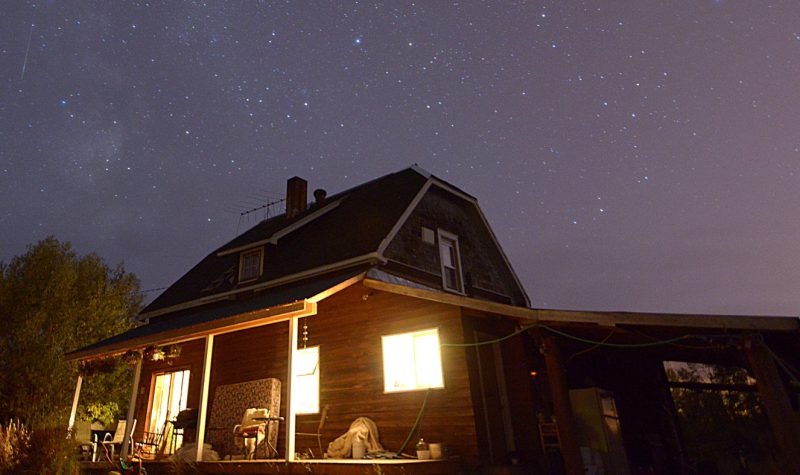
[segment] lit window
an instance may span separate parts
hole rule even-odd
[[[239,281],[242,282],[256,279],[261,275],[263,264],[263,248],[253,250],[241,253],[240,260],[240,264]]]
[[[385,392],[405,391],[432,388],[440,388],[444,387],[438,333],[438,329],[432,329],[416,332],[382,337]]]
[[[441,268],[443,283],[443,287],[447,290],[458,292],[463,292],[458,239],[455,235],[439,230],[438,233]]]
[[[293,363],[295,375],[292,390],[293,396],[292,403],[295,409],[296,414],[314,414],[319,412],[319,347],[317,346],[297,350]]]

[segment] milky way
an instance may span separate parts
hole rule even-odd
[[[297,174],[332,193],[415,163],[477,197],[535,304],[544,307],[759,314],[800,314],[800,220],[798,214],[800,139],[800,4],[701,0],[690,2],[394,2],[343,4],[328,2],[17,2],[5,4],[0,20],[0,258],[6,260],[49,234],[137,273],[145,290],[167,286],[214,248],[277,209],[274,205],[241,218],[239,213],[282,197],[286,179]]]

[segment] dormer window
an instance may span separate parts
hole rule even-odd
[[[440,229],[438,233],[439,246],[443,287],[446,290],[463,293],[463,282],[461,270],[460,255],[457,236]]]
[[[239,278],[240,283],[257,279],[261,274],[263,270],[263,248],[258,248],[253,250],[243,251],[240,255]]]

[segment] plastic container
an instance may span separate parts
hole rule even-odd
[[[352,459],[363,459],[366,454],[366,447],[364,441],[356,437],[353,442],[352,449]]]
[[[421,438],[416,445],[416,451],[418,460],[427,460],[431,458],[431,453],[429,449],[428,444]]]

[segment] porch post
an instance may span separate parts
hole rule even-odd
[[[196,461],[201,462],[203,458],[204,440],[205,436],[207,408],[208,397],[210,381],[210,374],[212,359],[214,335],[207,335],[205,341],[205,345],[201,388],[200,403],[198,412],[197,431],[196,444],[197,442]]]
[[[781,455],[781,462],[785,467],[786,473],[800,473],[795,464],[800,460],[800,423],[793,410],[782,380],[774,362],[766,346],[762,341],[749,337],[744,339],[743,350],[755,377],[759,397],[763,405]]]
[[[566,475],[582,475],[584,471],[569,395],[566,371],[556,338],[552,336],[544,336],[542,340],[542,351],[546,364],[548,380],[552,397],[560,444],[560,449],[564,463]]]
[[[126,423],[126,432],[120,450],[120,456],[123,460],[127,458],[130,447],[130,439],[129,435],[135,427],[136,405],[142,368],[142,357],[140,356],[135,367],[132,384]]]
[[[78,403],[81,389],[82,385],[82,377],[79,373],[77,380],[75,391],[70,414],[68,422],[68,434],[72,434],[73,432],[75,422]]]
[[[288,320],[289,324],[289,343],[287,363],[288,372],[286,390],[287,399],[286,404],[286,450],[285,457],[286,461],[295,461],[295,409],[292,402],[292,396],[294,375],[293,362],[296,356],[298,336],[298,330],[297,326],[299,318],[293,317]]]

